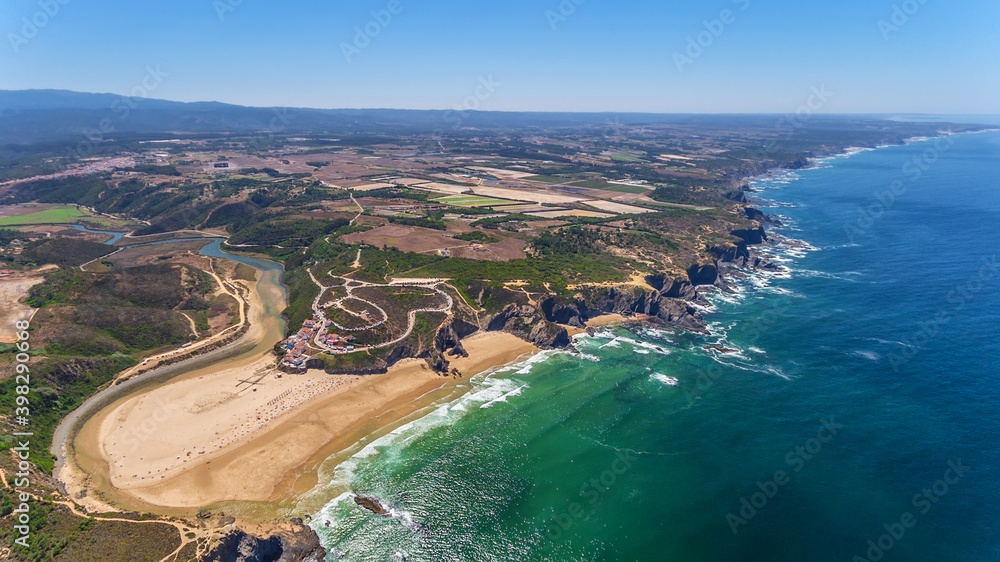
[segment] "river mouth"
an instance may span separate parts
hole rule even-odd
[[[88,497],[98,498],[100,504],[108,504],[119,509],[129,509],[173,515],[191,515],[192,510],[166,508],[143,501],[114,487],[109,480],[109,459],[104,455],[97,436],[99,427],[109,412],[121,404],[169,384],[213,374],[222,366],[229,368],[257,363],[270,357],[273,344],[285,335],[285,322],[281,313],[287,305],[287,290],[281,283],[283,268],[280,264],[267,260],[230,254],[221,249],[223,238],[205,238],[206,243],[199,252],[204,256],[231,260],[254,268],[259,276],[249,295],[249,330],[235,342],[179,363],[159,368],[110,387],[87,400],[78,410],[70,414],[58,428],[53,444],[53,453],[61,460],[57,463],[56,474],[70,493],[80,499]],[[179,239],[152,242],[158,244],[176,243]],[[81,226],[78,230],[101,233]],[[58,450],[64,442],[66,451]],[[105,243],[118,242],[119,238]]]
[[[467,380],[439,376],[418,359],[401,362],[386,375],[359,377],[312,372],[306,375],[285,376],[282,382],[296,380],[333,386],[333,392],[301,404],[255,436],[213,456],[207,448],[177,450],[157,458],[174,462],[187,460],[198,464],[151,485],[142,475],[159,479],[166,464],[117,472],[105,446],[117,426],[142,428],[142,424],[118,422],[118,417],[144,398],[163,396],[164,389],[203,386],[223,371],[244,368],[253,370],[263,361],[273,361],[272,346],[286,334],[282,314],[288,296],[281,282],[282,268],[274,262],[229,254],[221,250],[222,238],[211,239],[200,251],[203,255],[234,260],[258,269],[258,280],[251,292],[250,331],[233,345],[154,371],[112,387],[88,401],[66,421],[70,438],[53,442],[66,444],[69,460],[59,463],[56,473],[70,495],[92,512],[124,509],[169,516],[192,517],[202,510],[221,511],[253,524],[311,512],[301,501],[319,484],[320,471],[350,456],[352,449],[424,416],[434,404],[451,401],[468,391]],[[473,354],[463,372],[478,373],[535,351],[534,347],[510,335],[495,333],[470,340],[466,348]],[[219,398],[232,389],[207,389],[196,400],[175,400],[192,407],[191,417],[223,404],[227,408],[238,406],[232,400]],[[190,418],[150,425],[152,437],[168,433],[187,432],[184,427],[199,428]],[[140,481],[136,487],[121,486],[124,478],[139,475]],[[241,487],[226,487],[227,479],[242,480]],[[146,461],[144,449],[135,450]]]

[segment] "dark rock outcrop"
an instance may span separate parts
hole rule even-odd
[[[438,373],[447,373],[450,366],[450,364],[443,351],[435,348],[430,348],[421,354],[419,357],[425,360],[431,369]]]
[[[461,342],[460,342],[453,346],[452,349],[447,354],[454,357],[469,357],[469,353],[465,349]]]
[[[745,266],[749,264],[751,259],[751,254],[746,242],[742,241],[732,245],[717,245],[709,248],[709,252],[716,257],[717,260],[722,263],[734,263]]]
[[[743,240],[746,244],[753,245],[757,245],[762,244],[768,240],[767,234],[762,226],[755,229],[745,229],[735,230],[731,232],[732,235]]]
[[[724,198],[741,203],[746,203],[749,201],[744,191],[741,188],[741,190],[724,193]]]
[[[700,314],[684,299],[671,297],[659,291],[650,291],[632,286],[602,288],[579,296],[571,301],[552,296],[542,304],[542,310],[559,310],[563,316],[571,313],[583,321],[595,317],[607,314],[619,314],[625,316],[640,314],[657,318],[668,324],[691,331],[703,332],[706,326]],[[686,287],[678,291],[688,292],[687,287],[694,288],[688,283],[675,285],[671,287]],[[549,321],[554,321],[550,316]]]
[[[534,306],[510,304],[506,306],[488,322],[488,331],[505,331],[545,349],[566,347],[570,342],[569,336],[566,329],[547,319],[539,308]]]
[[[444,352],[455,348],[461,346],[461,339],[478,331],[478,327],[468,322],[458,319],[451,319],[440,326],[436,335],[434,345],[437,350]]]
[[[770,224],[781,225],[780,221],[774,219],[758,209],[748,206],[741,208],[741,212],[747,219],[763,223]]]
[[[659,304],[656,317],[668,324],[691,331],[698,332],[707,332],[707,327],[699,312],[688,302],[680,299],[662,299]]]
[[[586,319],[581,317],[581,313],[578,307],[572,304],[567,304],[551,298],[541,302],[542,311],[548,321],[560,324],[567,325],[580,328],[584,327]]]
[[[718,267],[713,264],[707,264],[705,265],[694,265],[689,268],[687,272],[690,281],[694,286],[713,285],[717,283],[720,279]]]
[[[266,538],[256,537],[237,528],[224,536],[201,558],[199,562],[324,562],[327,553],[320,543],[319,538],[313,530],[307,526],[296,524],[292,531],[282,532]]]
[[[678,280],[667,276],[665,273],[646,276],[645,280],[651,286],[661,293],[662,297],[696,300],[700,298],[694,285],[689,281]]]
[[[354,496],[354,503],[366,510],[383,517],[387,517],[391,514],[389,511],[378,499],[359,495]]]

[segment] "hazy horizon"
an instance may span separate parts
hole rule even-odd
[[[859,115],[996,115],[1000,73],[994,73],[1000,42],[991,25],[1000,14],[1000,4],[978,0],[959,6],[916,0],[872,4],[858,1],[810,6],[753,0],[726,0],[671,7],[645,0],[624,7],[594,0],[511,1],[500,5],[468,5],[450,1],[414,6],[407,0],[375,0],[344,6],[313,2],[279,5],[227,0],[184,0],[164,5],[109,0],[96,7],[63,0],[12,0],[0,14],[6,45],[0,49],[1,89],[59,89],[127,95],[146,84],[148,97],[184,102],[213,101],[254,107],[439,109],[534,112],[692,114],[788,114],[806,106],[812,113]]]

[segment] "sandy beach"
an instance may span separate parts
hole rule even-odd
[[[586,332],[588,328],[595,328],[609,325],[625,323],[643,318],[639,316],[628,318],[619,314],[609,314],[592,318],[585,323],[586,328],[579,328],[571,326],[565,326],[570,336],[578,335]]]
[[[296,489],[304,489],[316,483],[315,469],[324,459],[354,444],[358,439],[398,422],[440,397],[456,391],[455,386],[468,377],[535,352],[537,348],[507,333],[484,333],[471,336],[463,342],[471,357],[452,359],[452,365],[464,374],[463,379],[442,376],[430,370],[422,360],[403,360],[384,375],[368,376],[328,375],[321,371],[278,377],[271,358],[179,380],[120,401],[91,419],[77,437],[77,450],[95,451],[83,463],[92,477],[88,488],[94,488],[116,505],[181,513],[223,502],[275,502]]]

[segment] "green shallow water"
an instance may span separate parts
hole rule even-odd
[[[905,175],[901,166],[933,145],[917,143],[823,161],[816,168],[757,181],[759,203],[784,219],[783,234],[796,239],[766,248],[787,271],[734,280],[733,294],[714,294],[710,336],[647,328],[609,328],[576,340],[577,352],[547,352],[525,363],[473,379],[468,394],[368,445],[337,467],[314,493],[327,503],[311,520],[334,560],[384,561],[401,552],[411,561],[597,561],[602,560],[703,561],[1000,560],[1000,344],[997,337],[1000,275],[982,271],[996,251],[984,242],[1000,235],[1000,134],[962,135],[917,180]],[[871,205],[873,194],[903,177],[909,189],[854,240],[843,228]],[[385,519],[356,507],[349,491],[379,498],[393,513]],[[937,485],[955,462],[971,468],[945,488]],[[906,514],[916,522],[896,538],[885,534]],[[926,321],[942,312],[949,320],[928,328]],[[728,355],[705,348],[717,344],[740,351]],[[928,488],[934,501],[914,497]]]

